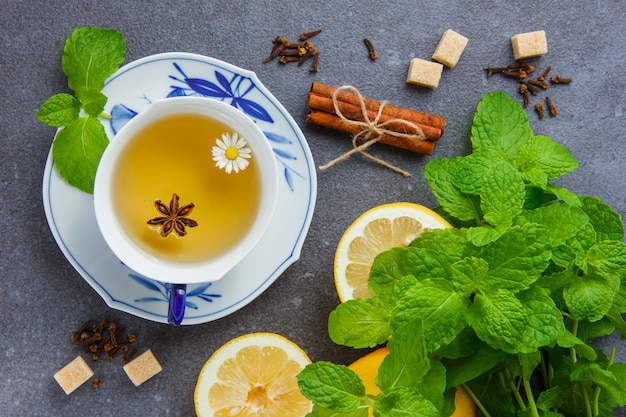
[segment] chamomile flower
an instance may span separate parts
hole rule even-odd
[[[249,164],[248,158],[251,158],[251,149],[247,146],[247,142],[243,137],[239,137],[237,133],[235,132],[231,135],[227,133],[222,134],[222,139],[216,138],[216,145],[212,147],[213,160],[216,161],[216,167],[223,169],[229,174],[232,172],[238,173],[240,170],[244,170]]]

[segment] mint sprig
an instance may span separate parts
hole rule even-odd
[[[470,392],[484,416],[610,416],[614,407],[626,405],[626,365],[614,362],[614,349],[609,356],[592,346],[594,339],[617,331],[626,339],[626,284],[626,251],[622,218],[598,197],[580,196],[551,182],[575,170],[579,164],[565,147],[546,136],[534,135],[523,108],[503,92],[487,93],[478,105],[471,131],[472,154],[462,157],[433,159],[423,172],[440,206],[436,210],[457,228],[425,232],[406,248],[396,248],[379,254],[372,266],[368,283],[373,298],[349,300],[336,307],[329,317],[329,334],[336,343],[357,348],[371,347],[386,343],[391,352],[379,368],[376,382],[382,391],[376,398],[358,401],[341,409],[310,390],[310,374],[304,371],[300,376],[301,391],[317,405],[311,416],[343,416],[362,415],[363,407],[373,407],[375,415],[448,416],[453,408],[453,388],[461,384]],[[319,412],[330,408],[332,415]],[[347,404],[334,397],[335,404]],[[336,365],[324,363],[329,369]]]
[[[59,129],[52,148],[52,155],[58,172],[69,184],[87,193],[92,193],[98,163],[109,141],[100,119],[109,117],[103,113],[107,98],[101,91],[107,78],[113,74],[124,61],[125,41],[120,33],[114,30],[92,27],[76,28],[65,43],[62,59],[62,68],[68,79],[68,85],[75,95],[63,93],[54,95],[42,104],[36,115],[37,119]]]

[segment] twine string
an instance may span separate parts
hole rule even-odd
[[[407,177],[412,174],[367,152],[370,147],[381,140],[385,136],[393,136],[410,140],[427,140],[421,128],[415,124],[409,121],[401,119],[390,119],[384,122],[379,122],[387,101],[382,101],[379,106],[377,113],[373,120],[369,118],[364,98],[355,87],[349,85],[345,85],[336,89],[333,93],[332,97],[335,114],[346,124],[355,126],[359,126],[361,130],[354,134],[352,140],[353,148],[345,153],[324,165],[319,167],[320,170],[325,170],[346,159],[355,153],[359,153],[375,162]],[[355,120],[349,119],[340,111],[338,95],[343,91],[348,91],[352,93],[357,97],[363,120]],[[415,133],[404,133],[393,130],[387,127],[396,124],[406,125],[408,131],[412,131]]]

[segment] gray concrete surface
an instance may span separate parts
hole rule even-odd
[[[484,93],[501,89],[515,96],[515,85],[508,79],[484,77],[483,65],[503,65],[513,61],[509,38],[516,34],[545,29],[550,53],[533,61],[541,68],[551,65],[556,72],[573,77],[573,85],[550,93],[561,114],[541,121],[529,110],[531,124],[536,133],[547,135],[567,146],[580,162],[580,168],[559,183],[581,194],[599,195],[620,213],[626,215],[626,120],[623,112],[626,106],[626,11],[622,0],[568,2],[552,0],[514,2],[498,0],[316,2],[312,1],[132,1],[0,0],[0,94],[1,98],[0,221],[0,414],[4,416],[193,416],[193,392],[199,368],[216,348],[237,335],[264,330],[281,333],[301,345],[313,360],[328,360],[348,364],[363,353],[334,345],[327,335],[327,315],[338,303],[332,275],[334,249],[343,231],[360,213],[382,203],[406,200],[434,207],[435,202],[421,173],[429,158],[378,145],[372,152],[413,173],[408,179],[356,156],[318,175],[317,206],[301,259],[287,270],[266,292],[242,310],[212,323],[174,328],[110,309],[64,258],[50,233],[42,206],[42,173],[55,130],[35,120],[36,109],[52,94],[68,90],[60,64],[63,43],[74,28],[87,25],[115,28],[127,39],[126,63],[158,52],[183,51],[211,56],[254,71],[301,126],[317,164],[323,164],[349,149],[351,140],[343,134],[305,124],[307,94],[312,79],[334,86],[353,84],[369,97],[446,116],[447,130],[435,149],[434,157],[462,155],[469,151],[469,135],[473,111]],[[66,397],[51,376],[79,353],[69,342],[69,333],[87,318],[116,320],[137,334],[143,347],[151,347],[165,368],[161,374],[137,389],[130,384],[120,366],[102,363],[96,368],[103,382],[98,391],[86,386]],[[444,30],[453,29],[470,39],[457,67],[445,70],[439,88],[433,91],[404,83],[410,58],[430,58]],[[304,68],[262,62],[277,35],[292,37],[317,27],[324,30],[314,41],[321,54],[318,74],[311,74]],[[626,345],[616,334],[603,340],[602,347],[617,346],[619,360],[626,361]],[[381,56],[375,63],[368,60],[361,38],[370,37]]]

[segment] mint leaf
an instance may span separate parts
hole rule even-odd
[[[365,387],[359,376],[353,371],[342,365],[333,364],[329,362],[321,361],[308,365],[297,375],[299,388],[304,396],[324,408],[339,412],[350,412],[355,410],[366,402],[365,393]]]
[[[58,132],[53,144],[52,153],[56,167],[60,174],[70,185],[74,186],[87,193],[93,193],[96,170],[102,155],[109,142],[103,126],[97,119],[90,117],[77,119]]]
[[[590,273],[594,273],[606,277],[615,276],[620,279],[625,276],[626,270],[626,244],[620,241],[608,240],[604,240],[597,243],[588,250],[586,260]]]
[[[565,328],[561,312],[557,307],[551,297],[545,294],[540,290],[536,288],[531,288],[515,295],[521,302],[525,309],[528,320],[522,337],[523,343],[527,348],[536,349],[550,345],[560,336],[565,332]]]
[[[125,48],[125,41],[120,33],[111,29],[104,29],[93,27],[76,28],[65,43],[62,59],[62,68],[68,79],[68,86],[80,97],[84,91],[99,91],[103,89],[105,80],[117,70],[124,60]]]
[[[96,117],[100,116],[108,99],[105,95],[98,91],[89,90],[85,90],[80,94],[79,98],[81,102],[82,106],[84,110],[89,116]]]
[[[548,230],[544,227],[536,224],[529,223],[521,227],[512,228],[496,241],[482,248],[478,256],[489,263],[489,271],[479,284],[480,290],[488,292],[500,289],[505,289],[513,291],[520,291],[529,287],[546,269],[550,260],[550,238]]]
[[[549,229],[553,247],[561,245],[578,234],[585,226],[589,222],[589,217],[581,208],[573,207],[563,203],[557,203],[538,208],[534,210],[524,212],[523,217],[526,222],[538,223],[543,225]]]
[[[450,343],[463,329],[467,323],[468,306],[467,301],[456,292],[448,281],[436,279],[428,279],[417,283],[405,292],[403,296],[398,302],[392,316],[392,328],[394,332],[400,327],[416,320],[422,320],[426,345],[428,351],[436,351],[440,346]]]
[[[504,149],[509,157],[513,158],[517,153],[518,148],[533,136],[526,112],[520,105],[504,92],[498,91],[485,95],[477,107],[471,131],[471,141],[475,150],[484,147],[500,147]]]
[[[626,405],[626,364],[622,363],[613,363],[607,370],[602,382],[598,384],[603,388],[602,395],[602,399],[606,398],[606,401],[610,407],[622,406]],[[613,379],[617,380],[617,384],[611,385]]]
[[[494,242],[498,239],[505,233],[509,230],[509,226],[501,226],[496,228],[492,228],[487,226],[482,226],[478,227],[473,227],[468,229],[467,236],[468,240],[474,245],[478,247],[486,246],[490,243]]]
[[[578,163],[567,148],[548,137],[539,135],[532,137],[520,146],[514,160],[514,164],[523,175],[536,169],[546,174],[548,180],[553,180],[574,170],[578,167]]]
[[[379,298],[383,305],[391,305],[396,284],[401,277],[411,274],[407,250],[403,248],[397,247],[378,254],[375,258],[370,269],[370,274],[368,280],[368,286],[372,295]]]
[[[374,415],[378,417],[440,417],[439,410],[429,401],[422,396],[418,391],[403,387],[398,387],[381,392],[377,397],[374,406]]]
[[[430,358],[430,363],[428,372],[424,375],[420,389],[420,393],[438,409],[443,411],[444,405],[444,392],[446,388],[446,369],[438,358]]]
[[[578,322],[577,337],[586,343],[593,341],[593,339],[609,335],[615,330],[615,326],[608,317],[606,317],[599,321],[591,323],[587,321],[582,321]]]
[[[476,149],[472,154],[462,158],[456,170],[452,179],[453,184],[465,193],[479,195],[485,174],[496,164],[507,160],[508,158],[503,148],[499,147],[484,147]]]
[[[543,188],[544,190],[548,184],[548,177],[547,173],[540,168],[536,166],[527,169],[526,171],[520,172],[522,179],[531,185]]]
[[[399,386],[417,389],[421,384],[423,379],[430,367],[430,362],[427,356],[426,345],[424,339],[424,330],[421,320],[415,320],[404,325],[395,330],[387,345],[390,352],[384,359],[380,366],[376,380],[377,385],[383,390],[390,388]]]
[[[510,226],[514,217],[518,216],[521,212],[524,204],[524,197],[525,187],[520,174],[511,164],[505,161],[501,161],[493,166],[487,172],[484,177],[480,193],[481,201],[481,208],[484,213],[484,219],[494,226]]]
[[[626,388],[616,376],[611,370],[602,369],[598,364],[579,361],[570,376],[573,381],[584,381],[592,383],[601,388],[611,407],[626,405]],[[624,371],[617,369],[621,377]]]
[[[541,362],[542,358],[540,350],[536,350],[528,353],[520,353],[517,355],[521,369],[521,376],[524,378],[529,380],[537,367]]]
[[[446,390],[465,383],[489,371],[506,358],[507,353],[500,350],[496,350],[482,343],[477,348],[469,357],[454,359],[444,359],[442,362],[446,369]]]
[[[552,184],[548,184],[545,188],[546,191],[553,194],[559,200],[569,205],[577,207],[581,205],[579,198],[576,194],[562,187],[558,187]]]
[[[54,127],[61,127],[69,124],[78,118],[80,110],[80,103],[76,98],[71,95],[62,93],[51,96],[46,102],[44,102],[38,111],[36,117],[40,121]]]
[[[353,299],[340,304],[330,313],[328,326],[330,338],[337,344],[358,348],[374,347],[385,342],[391,333],[389,322],[390,318],[386,310],[382,308],[379,302],[375,299]]]
[[[621,216],[617,213],[608,205],[604,204],[600,198],[594,197],[580,197],[582,204],[582,208],[589,217],[591,223],[598,237],[598,240],[618,240],[620,241],[624,239],[624,225]]]
[[[472,257],[467,257],[452,264],[450,268],[450,279],[455,291],[463,297],[469,297],[474,291],[480,282],[487,273],[489,269],[488,263],[483,259]]]
[[[92,27],[76,28],[65,43],[62,59],[62,68],[68,79],[68,85],[74,92],[76,97],[66,94],[56,94],[42,104],[37,114],[38,120],[56,127],[65,127],[58,131],[53,144],[52,153],[55,165],[59,173],[68,183],[87,193],[93,193],[93,189],[96,171],[100,159],[108,143],[108,138],[103,127],[97,119],[102,114],[107,98],[101,91],[107,78],[115,72],[123,61],[125,52],[125,41],[120,33],[114,30]],[[88,117],[79,117],[81,108]]]
[[[580,277],[575,277],[570,286],[564,289],[563,296],[570,313],[575,320],[588,320],[592,322],[602,319],[607,313],[611,307],[615,293],[608,283],[604,279],[591,275],[587,275]]]
[[[417,238],[411,242],[410,247],[428,249],[445,254],[453,262],[461,259],[465,256],[471,254],[471,248],[468,248],[467,229],[434,229],[428,232],[423,233]]]
[[[464,193],[452,183],[456,169],[462,158],[457,157],[450,159],[441,158],[432,160],[424,167],[424,175],[434,195],[439,203],[446,212],[460,220],[475,220],[479,217],[480,213],[478,202],[473,199],[468,195]]]
[[[557,338],[557,343],[559,347],[566,348],[574,348],[577,355],[588,360],[593,361],[597,359],[597,354],[595,350],[590,346],[567,330],[562,335]]]
[[[563,387],[556,385],[558,386],[553,387],[541,392],[537,401],[537,405],[538,409],[545,411],[549,410],[555,406],[562,395],[564,394],[565,390]]]
[[[534,350],[528,348],[523,345],[525,331],[528,318],[525,308],[521,301],[508,291],[500,290],[487,295],[477,294],[470,309],[470,323],[479,338],[493,348],[502,350],[511,353],[528,352]]]
[[[410,276],[419,280],[425,277],[436,277],[444,279],[448,278],[451,260],[446,254],[427,249],[422,249],[414,247],[409,247],[405,249],[395,248],[382,253],[376,257],[372,265],[368,282],[369,289],[372,294],[381,299],[383,305],[390,307],[394,305],[393,297],[396,292],[396,286],[400,279],[404,277]]]

